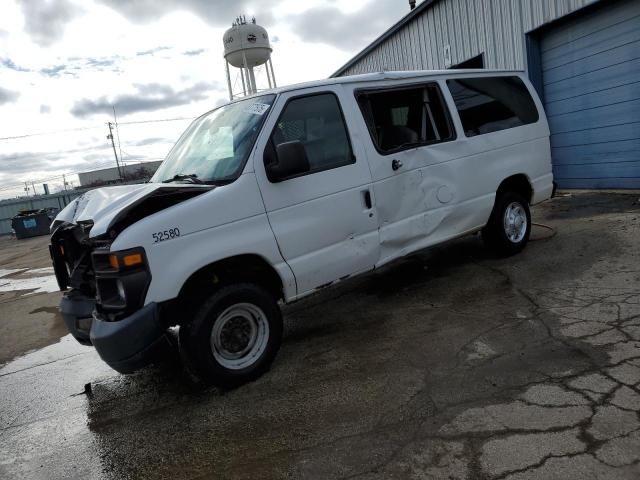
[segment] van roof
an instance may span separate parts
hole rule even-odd
[[[520,74],[525,73],[521,70],[476,69],[458,69],[450,70],[422,70],[400,71],[389,71],[352,75],[348,76],[334,77],[284,86],[258,92],[258,93],[251,96],[257,96],[272,93],[281,93],[306,88],[331,85],[381,81],[388,80],[403,80],[415,78],[447,76],[452,77],[468,75],[481,76],[489,76],[497,74]],[[238,98],[237,100],[242,100],[250,97],[250,96]]]

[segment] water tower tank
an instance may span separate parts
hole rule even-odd
[[[266,63],[269,59],[272,49],[269,42],[269,38],[266,29],[254,23],[245,23],[241,22],[234,25],[226,31],[223,37],[224,45],[224,56],[229,64],[237,68],[252,68]]]

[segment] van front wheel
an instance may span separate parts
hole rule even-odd
[[[501,256],[509,256],[520,252],[527,245],[531,230],[531,216],[528,203],[523,196],[514,192],[504,192],[497,197],[489,221],[482,231],[482,237],[485,245]]]
[[[191,322],[180,327],[180,346],[188,365],[203,382],[223,388],[232,388],[257,378],[268,370],[276,355],[282,339],[282,317],[276,300],[265,289],[253,284],[234,284],[222,288],[207,298],[199,309]]]

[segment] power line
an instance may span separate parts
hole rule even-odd
[[[83,152],[92,152],[102,150],[109,150],[109,144],[105,143],[106,146],[98,146],[74,149],[53,151],[43,151],[19,153],[11,157],[2,157],[0,154],[0,160],[4,161],[24,159],[30,159],[38,157],[44,157],[53,155],[70,154],[79,154]],[[166,141],[159,141],[155,143],[143,145],[136,144],[135,142],[129,143],[125,143],[125,147],[131,147],[152,146],[156,144],[161,144],[163,145],[176,143],[175,141],[167,138]],[[126,152],[123,152],[130,156],[134,156]]]
[[[0,137],[0,141],[12,140],[40,136],[53,135],[61,133],[83,131],[104,128],[101,126],[92,126],[88,127],[81,127],[77,128],[56,130],[54,131],[30,133],[12,136]],[[196,117],[181,117],[158,119],[153,119],[124,122],[118,122],[118,125],[130,125],[154,123],[167,122],[180,121],[193,120],[199,117],[195,116]]]
[[[122,161],[122,152],[119,134],[118,121],[117,119],[115,106],[112,106],[114,115],[114,121],[116,130],[116,134],[118,143],[118,146],[120,158]]]
[[[101,150],[107,150],[108,146],[104,147],[91,147],[80,149],[65,150],[55,151],[31,152],[27,152],[11,157],[1,157],[0,155],[0,160],[6,161],[11,160],[22,160],[35,158],[42,157],[46,157],[54,155],[70,154],[79,154],[83,152],[93,152]]]
[[[0,141],[19,139],[38,136],[54,135],[60,133],[83,131],[101,128],[104,126],[92,126],[90,127],[82,127],[70,129],[65,129],[53,131],[32,133],[4,137],[0,137]]]
[[[154,119],[135,121],[124,122],[120,122],[119,125],[129,125],[142,124],[153,123],[168,122],[185,120],[193,120],[199,117],[181,117],[162,119]]]

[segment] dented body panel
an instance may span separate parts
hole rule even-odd
[[[63,223],[73,223],[92,222],[90,237],[97,237],[106,233],[116,219],[126,214],[129,209],[150,196],[181,190],[187,193],[194,193],[198,191],[209,190],[198,185],[183,185],[177,186],[154,183],[152,184],[128,185],[108,187],[91,190],[78,197],[68,204],[58,215],[51,226],[53,232],[57,226]]]

